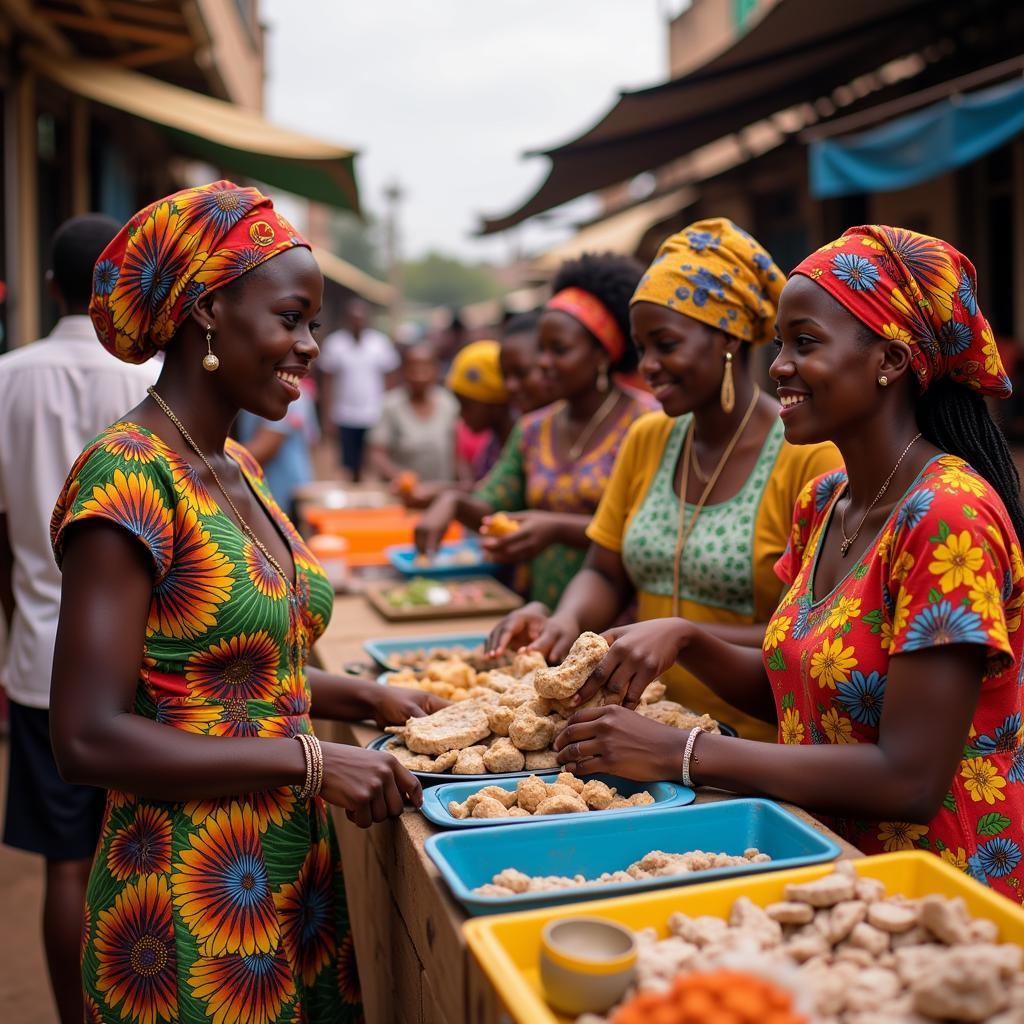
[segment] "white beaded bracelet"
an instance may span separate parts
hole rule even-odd
[[[688,788],[693,788],[693,784],[690,773],[690,768],[693,751],[697,735],[704,731],[700,725],[692,728],[688,735],[684,750],[681,777],[682,784]]]

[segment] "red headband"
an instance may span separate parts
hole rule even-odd
[[[613,362],[617,362],[625,352],[626,340],[620,327],[608,308],[594,295],[578,287],[568,287],[557,293],[546,304],[545,309],[562,311],[573,317],[593,335],[607,351]]]

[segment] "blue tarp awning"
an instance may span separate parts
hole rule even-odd
[[[950,98],[871,130],[847,137],[811,142],[809,152],[811,193],[820,200],[851,194],[884,192],[905,188],[963,166],[994,150],[1024,131],[1024,81],[1017,80],[969,94]]]

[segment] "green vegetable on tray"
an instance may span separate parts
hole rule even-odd
[[[450,605],[454,607],[463,607],[469,604],[494,597],[494,591],[482,582],[442,582],[417,575],[408,582],[389,589],[383,595],[385,601],[393,608],[405,608]]]

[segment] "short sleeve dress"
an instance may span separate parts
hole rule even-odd
[[[82,963],[87,1021],[156,1024],[215,1020],[273,1024],[362,1020],[358,980],[336,839],[323,800],[300,801],[295,786],[221,799],[167,802],[110,790],[100,838],[88,886]],[[332,613],[333,593],[321,567],[273,499],[256,461],[231,440],[226,449],[290,545],[295,565],[296,583],[286,582],[215,501],[191,466],[145,428],[122,421],[95,438],[74,464],[54,512],[51,530],[56,558],[61,561],[66,530],[75,522],[97,519],[116,524],[141,542],[152,561],[154,582],[133,712],[175,730],[217,737],[287,737],[312,730],[306,660]]]
[[[779,742],[794,744],[877,743],[891,657],[948,644],[975,644],[986,649],[987,669],[962,757],[940,811],[927,824],[843,818],[830,824],[865,853],[924,848],[1018,901],[1024,901],[1024,751],[1022,744],[1022,609],[1024,605],[1024,564],[1013,527],[996,492],[974,469],[957,456],[941,455],[931,459],[894,509],[882,530],[833,591],[814,600],[813,581],[822,539],[847,477],[834,471],[809,483],[798,500],[790,543],[776,567],[788,590],[766,630],[764,656],[779,716]]]

